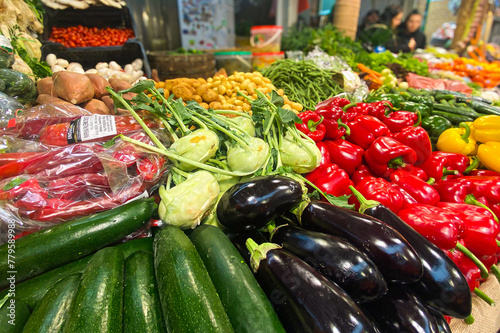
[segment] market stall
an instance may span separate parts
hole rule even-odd
[[[331,25],[316,29],[291,30],[280,43],[266,43],[274,37],[255,34],[254,49],[207,52],[192,49],[150,53],[152,72],[127,8],[117,1],[44,1],[48,17],[43,32],[37,7],[26,7],[33,15],[27,24],[0,31],[0,326],[0,332],[439,332],[498,333],[500,315],[494,303],[500,300],[500,101],[496,88],[500,83],[500,69],[493,48],[472,48],[462,56],[431,48],[411,54],[372,53]],[[101,27],[78,26],[75,14],[98,16],[107,13],[114,18]],[[20,37],[38,31],[44,44]]]

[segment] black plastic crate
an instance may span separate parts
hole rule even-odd
[[[66,27],[82,25],[87,27],[106,28],[129,28],[133,30],[135,36],[137,36],[137,31],[135,23],[128,7],[125,6],[120,9],[112,7],[102,6],[91,6],[84,10],[70,8],[63,10],[57,10],[44,6],[45,11],[44,18],[44,27],[43,40],[48,41],[53,27]]]
[[[42,59],[45,59],[48,54],[53,53],[59,58],[65,59],[69,62],[79,62],[85,70],[95,68],[96,64],[100,62],[106,62],[115,61],[123,67],[138,58],[143,59],[143,71],[149,79],[151,76],[151,70],[145,50],[141,42],[135,39],[130,39],[121,46],[82,47],[71,48],[67,48],[59,43],[48,42],[44,42],[42,46]]]

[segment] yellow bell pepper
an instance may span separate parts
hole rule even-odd
[[[457,153],[467,155],[475,155],[477,147],[476,142],[471,135],[470,126],[466,123],[460,123],[459,128],[451,128],[446,130],[440,135],[436,144],[436,147],[441,151],[453,153]]]
[[[487,168],[496,172],[500,172],[500,142],[491,141],[480,145],[478,149],[477,156],[483,165]]]
[[[487,142],[491,141],[500,142],[500,116],[492,115],[484,116],[478,118],[474,121],[473,126],[475,130],[474,134],[476,139],[481,142]]]

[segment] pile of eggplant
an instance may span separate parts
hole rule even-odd
[[[227,229],[226,233],[253,270],[259,283],[272,303],[287,332],[428,332],[432,333],[451,332],[444,315],[459,318],[467,318],[471,313],[471,295],[466,279],[444,252],[427,240],[388,209],[380,204],[370,208],[363,214],[321,201],[304,201],[303,185],[291,178],[275,175],[253,178],[235,185],[222,196],[217,207],[217,219]]]

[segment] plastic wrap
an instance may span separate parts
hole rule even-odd
[[[167,168],[166,158],[124,141],[117,139],[110,148],[100,143],[79,143],[62,147],[53,147],[18,162],[0,165],[0,230],[4,230],[9,220],[14,220],[16,225],[16,234],[47,227],[53,224],[111,209],[137,198],[149,196],[158,186]],[[149,137],[141,130],[128,135],[137,140],[153,145]],[[154,134],[167,145],[169,141],[160,133]],[[0,240],[6,236],[2,231]]]

